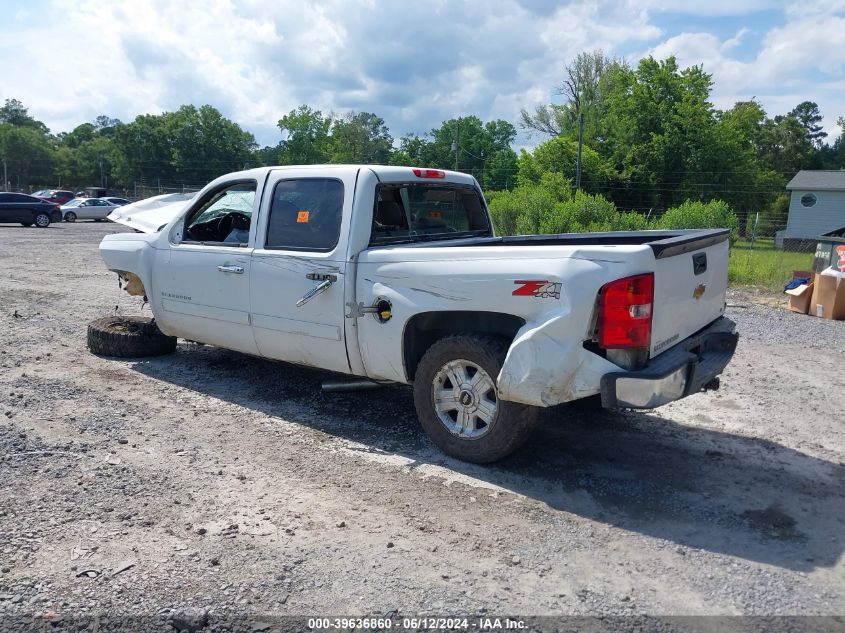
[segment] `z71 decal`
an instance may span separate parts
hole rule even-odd
[[[530,296],[540,298],[551,298],[560,299],[561,283],[550,282],[547,280],[518,280],[513,282],[520,286],[512,292],[512,296]]]

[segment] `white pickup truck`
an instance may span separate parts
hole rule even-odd
[[[177,337],[263,357],[320,368],[368,381],[412,384],[419,420],[431,439],[448,454],[472,462],[490,462],[510,454],[526,439],[537,417],[537,409],[598,395],[604,407],[652,408],[719,385],[717,378],[733,355],[737,340],[733,323],[724,317],[728,260],[728,230],[660,231],[496,237],[479,184],[471,176],[457,172],[402,167],[325,165],[258,168],[218,177],[189,201],[145,211],[128,206],[116,211],[110,218],[142,231],[105,236],[99,248],[107,268],[119,274],[129,292],[146,297],[155,319],[100,319],[89,326],[89,347],[94,353],[130,356],[173,351]]]

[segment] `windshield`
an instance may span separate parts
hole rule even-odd
[[[63,206],[68,207],[76,207],[80,205],[83,200],[78,198],[69,201]]]
[[[450,239],[479,235],[490,236],[492,232],[480,192],[469,185],[405,183],[383,185],[379,188],[374,215],[371,244],[379,244]]]
[[[32,194],[33,196],[38,197],[47,197],[51,196],[52,192],[49,190],[41,190]]]

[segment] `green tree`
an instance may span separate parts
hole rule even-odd
[[[827,135],[820,124],[823,118],[819,111],[818,105],[814,102],[808,101],[804,101],[796,106],[789,114],[789,116],[795,117],[805,129],[807,138],[812,145],[818,149],[822,146],[824,139]]]
[[[604,78],[609,69],[617,67],[624,67],[624,62],[608,57],[600,49],[592,52],[581,52],[570,64],[566,65],[562,84],[556,88],[555,93],[565,101],[561,104],[550,104],[537,107],[533,113],[523,109],[520,116],[520,126],[550,136],[566,136],[577,139],[579,131],[579,118],[583,113],[585,121],[585,138],[591,141],[598,135],[602,113],[604,93],[608,86]]]
[[[393,139],[383,119],[371,113],[363,112],[350,112],[345,116],[335,120],[331,132],[329,147],[330,162],[335,163],[360,164],[386,164],[389,160],[392,151]]]
[[[280,164],[312,164],[325,163],[329,161],[330,142],[329,134],[333,121],[333,116],[323,116],[321,111],[313,109],[306,105],[301,105],[278,121],[278,126],[284,137],[280,154]]]
[[[29,115],[28,110],[19,100],[13,99],[6,99],[4,104],[0,109],[0,124],[4,123],[19,127],[30,127],[38,130],[45,134],[49,134],[49,130],[44,123],[35,119]]]
[[[778,115],[771,119],[766,119],[763,125],[763,131],[759,147],[760,156],[771,168],[789,178],[802,169],[819,169],[822,164],[822,156],[808,136],[807,130],[798,118],[790,113],[786,115]]]
[[[185,105],[175,112],[138,116],[133,122],[116,126],[113,143],[114,174],[117,181],[125,187],[131,187],[137,180],[153,186],[159,183],[201,185],[224,173],[244,168],[252,157],[255,146],[254,137],[210,105],[199,107]]]
[[[596,148],[613,166],[628,187],[613,196],[621,206],[634,208],[667,207],[695,194],[708,194],[700,187],[702,172],[709,171],[718,163],[719,151],[714,142],[713,133],[716,113],[709,99],[713,79],[698,66],[680,70],[673,56],[660,62],[650,57],[640,61],[635,70],[618,66],[608,71],[611,76],[605,100],[603,140]]]
[[[562,136],[549,140],[536,147],[531,153],[521,150],[518,162],[518,183],[538,183],[541,175],[547,173],[559,173],[571,181],[575,181],[578,146],[578,142]],[[611,188],[615,177],[613,171],[602,157],[591,148],[585,145],[582,149],[582,174],[581,185],[585,191],[594,193]]]
[[[832,145],[827,145],[823,146],[821,153],[824,169],[845,169],[845,117],[838,117],[837,124],[840,128],[840,134]]]
[[[429,134],[430,141],[418,144],[413,148],[403,145],[412,151],[417,150],[424,166],[454,169],[472,174],[478,179],[482,187],[492,189],[504,188],[515,181],[517,166],[517,156],[510,146],[516,137],[516,130],[512,124],[502,120],[497,120],[483,123],[476,115],[447,120],[438,128],[433,129]]]
[[[118,128],[114,140],[114,172],[116,180],[125,187],[130,187],[136,182],[152,185],[169,182],[173,172],[171,161],[173,142],[169,135],[166,123],[167,114],[157,115],[138,115],[133,121]]]
[[[6,190],[7,185],[13,189],[26,190],[32,187],[39,187],[51,182],[53,175],[54,150],[51,140],[40,127],[0,123],[0,158],[4,160],[8,181],[0,189]]]
[[[215,108],[209,105],[204,105],[198,109],[191,105],[181,106],[175,113],[165,114],[165,132],[171,140],[170,163],[174,169],[173,177],[178,182],[194,184],[203,184],[225,173],[243,169],[247,166],[256,145],[253,135],[245,131],[237,124],[225,117]]]

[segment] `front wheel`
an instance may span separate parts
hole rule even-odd
[[[77,216],[74,212],[70,211],[69,211],[65,214],[64,219],[64,221],[69,222],[75,222],[77,218]]]
[[[51,222],[50,216],[46,213],[40,212],[34,217],[34,222],[37,228],[45,228],[49,226]]]
[[[527,439],[536,425],[538,411],[533,407],[498,399],[496,380],[508,349],[507,341],[496,336],[469,334],[456,334],[437,341],[425,353],[417,369],[414,382],[414,397],[418,416],[422,426],[433,442],[449,455],[468,462],[489,463],[503,458],[517,450]]]

